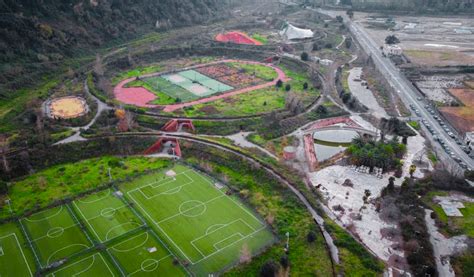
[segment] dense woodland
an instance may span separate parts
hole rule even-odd
[[[17,0],[0,0],[0,84],[6,84],[14,78],[30,70],[52,66],[68,57],[86,55],[94,55],[98,49],[137,37],[141,33],[148,32],[152,30],[165,30],[169,28],[210,21],[218,17],[223,17],[226,13],[223,7],[226,1],[212,0],[190,0],[186,1],[164,0],[141,0],[137,1],[121,0],[73,0],[51,1]]]

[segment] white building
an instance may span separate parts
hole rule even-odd
[[[315,33],[311,30],[307,29],[303,29],[296,27],[286,22],[285,23],[281,31],[280,30],[280,35],[286,40],[297,40],[302,39],[313,38],[314,34]]]
[[[384,45],[383,49],[383,53],[388,56],[393,55],[398,56],[402,55],[403,51],[398,45]]]

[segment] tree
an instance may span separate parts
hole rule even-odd
[[[336,15],[336,20],[340,23],[344,22],[343,21],[343,17],[338,15],[337,17]]]
[[[400,40],[394,35],[390,35],[385,38],[385,43],[389,45],[391,45],[400,43]]]
[[[7,135],[0,135],[0,154],[2,154],[2,163],[4,172],[10,172],[10,168],[6,153],[9,151],[9,142],[7,137],[5,136]]]
[[[306,81],[303,85],[303,89],[306,90],[307,90],[309,86],[307,82]]]
[[[0,180],[0,195],[4,195],[7,194],[8,190],[8,186],[6,182]]]
[[[345,44],[346,48],[349,48],[347,49],[351,48],[352,44],[352,40],[349,36],[347,39],[346,37]]]
[[[413,178],[413,174],[415,173],[416,169],[416,165],[412,164],[409,169],[409,173],[411,178]]]
[[[307,235],[307,241],[310,243],[314,242],[316,240],[317,236],[315,232],[314,231],[310,231]]]
[[[284,255],[281,256],[280,260],[280,264],[281,264],[283,268],[287,269],[288,268],[290,264],[288,256],[284,254]]]
[[[285,91],[287,91],[287,92],[291,90],[291,85],[289,84],[288,83],[285,87]]]
[[[278,264],[277,264],[272,260],[267,260],[263,265],[260,271],[260,276],[265,277],[274,277],[277,275],[279,268]]]
[[[318,43],[316,42],[314,42],[313,45],[312,49],[313,51],[317,51],[320,50],[320,47]]]
[[[352,19],[354,15],[354,13],[352,9],[348,10],[347,10],[346,14],[348,15],[350,19]]]
[[[276,87],[281,88],[283,85],[283,81],[279,79],[276,83]]]
[[[104,72],[102,59],[99,53],[96,54],[96,59],[94,64],[93,69],[94,74],[98,77],[104,76]]]
[[[248,243],[245,243],[240,251],[240,263],[245,264],[250,262],[252,257],[251,252],[247,244]]]
[[[390,193],[394,192],[395,188],[395,184],[394,183],[395,179],[392,175],[389,179],[389,184],[387,186],[387,191]]]
[[[307,52],[302,52],[301,56],[301,60],[304,61],[308,61],[309,60],[309,56]]]
[[[316,112],[319,114],[322,114],[323,115],[327,113],[327,109],[324,105],[320,105],[316,108]]]

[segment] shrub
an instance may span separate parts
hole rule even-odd
[[[275,277],[279,270],[279,266],[272,260],[268,260],[268,261],[264,263],[260,271],[260,276],[265,277]]]
[[[303,52],[301,55],[301,60],[304,61],[308,61],[309,60],[309,56],[307,52]]]

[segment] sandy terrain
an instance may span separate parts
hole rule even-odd
[[[81,98],[77,97],[62,97],[64,98],[53,99],[51,102],[49,107],[51,116],[55,118],[61,118],[66,119],[75,118],[81,116],[87,112],[87,105],[85,100]]]
[[[474,64],[474,22],[472,18],[459,16],[445,17],[429,17],[393,16],[396,25],[393,31],[377,28],[367,28],[369,20],[368,16],[376,16],[373,14],[355,12],[355,21],[363,23],[369,33],[376,42],[382,45],[386,36],[394,33],[401,41],[400,45],[403,50],[416,50],[407,53],[410,58],[416,63],[423,65],[441,65]]]
[[[457,107],[444,107],[440,108],[440,110],[450,123],[458,130],[462,132],[467,132],[474,131],[474,89],[450,89],[449,92],[462,102],[465,106]]]
[[[349,71],[348,82],[349,87],[352,94],[356,96],[356,98],[368,108],[370,113],[376,117],[380,118],[384,117],[387,118],[389,117],[386,112],[378,103],[376,99],[372,93],[372,91],[363,86],[361,80],[360,80],[362,72],[362,67],[355,67]]]

